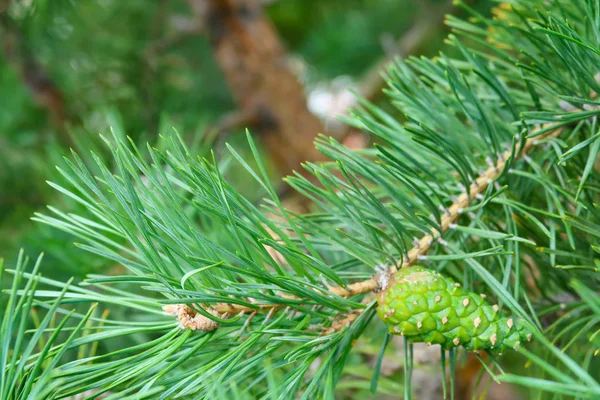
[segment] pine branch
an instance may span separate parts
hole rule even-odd
[[[478,178],[473,182],[468,193],[464,192],[457,199],[444,213],[441,224],[441,232],[435,231],[431,234],[427,234],[417,241],[415,245],[397,265],[390,267],[386,274],[390,275],[395,273],[399,268],[406,267],[416,264],[422,256],[426,254],[435,242],[442,239],[442,234],[452,227],[458,220],[464,209],[485,192],[487,188],[504,170],[506,163],[512,158],[522,158],[541,140],[557,137],[563,130],[563,126],[552,129],[550,125],[545,125],[540,129],[546,132],[536,136],[533,130],[534,137],[527,139],[521,148],[513,155],[513,151],[507,151],[499,157],[497,164],[489,168]],[[377,277],[351,284],[346,287],[333,287],[327,289],[331,294],[342,297],[348,297],[373,292],[378,292],[386,289],[386,280]],[[215,304],[212,309],[221,314],[228,314],[251,313],[257,310],[253,308],[234,304]],[[356,310],[340,321],[334,322],[334,327],[326,332],[328,333],[336,331],[346,326],[357,318],[358,314]],[[280,310],[286,306],[274,304],[275,305],[260,305],[260,311]],[[188,317],[188,312],[180,304],[182,311],[177,313],[179,320],[184,322]],[[288,299],[301,300],[297,297],[288,297]]]
[[[385,271],[385,275],[389,276],[395,273],[400,268],[415,265],[429,250],[436,240],[442,240],[442,234],[455,225],[464,209],[468,207],[472,201],[478,198],[496,178],[502,174],[507,163],[510,158],[523,158],[541,140],[558,137],[564,131],[564,125],[552,129],[553,124],[546,124],[532,132],[532,136],[526,140],[520,151],[513,155],[512,151],[506,151],[499,159],[496,165],[489,168],[471,185],[469,193],[465,192],[446,210],[441,222],[442,232],[434,231],[433,235],[427,234],[417,241],[403,261]],[[352,284],[345,289],[341,288],[331,289],[332,293],[345,297],[370,292],[378,292],[387,288],[382,285],[381,277]],[[326,334],[336,332],[348,326],[359,316],[362,310],[358,309],[353,311],[346,316],[335,320],[330,328],[326,330]],[[589,95],[591,99],[597,98],[597,93],[593,91]],[[543,134],[535,135],[542,130]],[[389,282],[388,278],[382,282]]]

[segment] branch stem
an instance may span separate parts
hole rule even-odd
[[[472,183],[468,192],[464,191],[447,210],[441,220],[441,233],[435,230],[430,234],[424,235],[412,249],[408,251],[403,260],[399,260],[397,264],[390,267],[389,274],[395,274],[399,268],[411,266],[417,263],[420,257],[426,254],[433,245],[449,227],[457,222],[463,210],[469,206],[479,195],[483,194],[491,183],[502,173],[508,160],[512,155],[512,151],[506,151],[499,158],[496,164],[491,166]],[[327,289],[331,294],[342,297],[348,297],[387,289],[380,285],[376,277],[351,284],[346,287],[333,287]],[[234,304],[218,303],[210,307],[221,314],[251,313],[257,311],[268,311],[282,309],[287,306],[280,304],[264,304],[254,308]],[[556,137],[564,130],[563,126],[527,139],[521,149],[517,152],[516,157],[521,158],[526,154],[541,140]],[[533,134],[549,127],[545,125],[533,131]],[[291,296],[281,296],[290,299],[298,300],[299,298]]]

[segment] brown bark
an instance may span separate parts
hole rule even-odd
[[[313,141],[317,134],[323,131],[323,126],[320,120],[307,109],[303,88],[292,71],[286,65],[286,51],[271,23],[263,14],[258,0],[207,0],[206,9],[207,26],[216,59],[228,83],[234,98],[243,112],[255,116],[255,126],[260,133],[263,142],[282,174],[288,174],[299,169],[301,163],[307,160],[315,161],[322,160],[323,156],[315,150]],[[192,3],[206,0],[188,0]]]

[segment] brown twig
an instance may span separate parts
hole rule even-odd
[[[395,273],[400,266],[405,267],[413,265],[419,260],[419,258],[427,253],[433,244],[451,225],[456,223],[465,208],[467,208],[478,195],[483,194],[492,181],[502,173],[507,161],[511,156],[511,151],[506,151],[499,158],[497,163],[489,168],[471,184],[469,192],[462,193],[454,203],[449,208],[445,210],[445,214],[441,220],[441,232],[433,230],[432,234],[427,234],[421,238],[413,248],[408,252],[403,261],[390,268],[390,273]],[[381,290],[386,288],[380,288],[377,280],[372,278],[368,280],[350,285],[346,289],[342,288],[337,288],[331,291],[338,296],[346,297],[375,290]],[[525,154],[540,140],[558,136],[564,127],[558,127],[557,129],[551,130],[541,135],[527,139],[521,150],[517,153],[517,158],[521,158]]]
[[[13,0],[0,0],[0,14],[4,13],[8,8],[12,1]]]
[[[489,168],[470,185],[469,192],[462,193],[454,203],[447,209],[441,220],[441,232],[434,229],[432,234],[425,234],[398,264],[390,267],[388,274],[394,274],[401,267],[408,267],[417,263],[421,257],[427,253],[435,241],[441,238],[441,235],[457,222],[464,209],[468,207],[479,195],[483,194],[490,184],[502,173],[508,160],[512,156],[512,151],[506,151],[499,158],[496,164]],[[342,288],[336,288],[331,292],[343,297],[373,291],[385,290],[385,287],[381,287],[378,279],[373,278],[368,280],[349,285],[346,289]],[[534,146],[541,140],[558,136],[564,128],[560,127],[526,140],[521,150],[516,154],[516,158],[521,158]],[[351,313],[352,319],[345,318],[333,321],[331,328],[326,332],[331,333],[343,328],[356,319],[361,314]]]
[[[511,151],[506,151],[502,155],[497,164],[489,168],[471,185],[469,193],[465,192],[448,208],[441,222],[442,232],[433,231],[433,236],[428,234],[421,238],[409,252],[403,261],[399,266],[392,266],[388,272],[389,276],[397,271],[398,267],[407,267],[415,264],[421,256],[425,255],[431,247],[434,241],[441,237],[442,233],[448,230],[450,226],[456,223],[463,209],[469,206],[472,201],[485,191],[491,182],[501,174],[506,165],[506,162],[512,154]],[[564,130],[563,125],[552,130],[550,124],[545,124],[541,128],[533,130],[534,137],[527,139],[516,155],[517,160],[525,155],[541,140],[556,137]],[[335,294],[345,297],[365,291],[375,291],[384,290],[376,279],[371,279],[347,286],[349,290],[343,291],[344,287],[332,290]],[[331,326],[325,333],[331,333],[342,329],[350,324],[361,314],[363,310],[359,309],[353,311],[345,317],[333,321]],[[597,93],[593,91],[589,94],[592,99],[597,98]],[[536,133],[546,129],[550,129],[540,135],[535,135]],[[596,79],[600,80],[599,72]]]
[[[324,330],[323,335],[325,336],[339,331],[352,324],[364,311],[364,309],[360,308],[358,309],[352,309],[349,313],[341,315],[341,318],[336,318],[332,323],[330,327]],[[366,305],[370,304],[375,298],[375,293],[370,293],[372,294],[366,296],[360,304]]]
[[[217,322],[212,320],[197,312],[190,307],[184,304],[175,304],[173,305],[167,305],[163,307],[163,311],[167,314],[177,316],[182,329],[201,330],[201,331],[210,332],[215,330],[220,326]],[[206,310],[215,317],[221,317],[220,313],[212,309]]]
[[[458,198],[445,212],[440,225],[441,231],[433,230],[432,234],[426,234],[416,244],[396,265],[391,266],[388,272],[393,275],[399,268],[416,264],[421,256],[425,255],[433,245],[449,227],[457,222],[463,210],[469,206],[479,195],[483,194],[491,182],[500,175],[511,155],[511,151],[506,151],[499,158],[496,164],[489,168],[471,184],[469,191],[461,194]],[[425,15],[429,18],[422,18],[400,42],[399,47],[405,54],[414,52],[424,42],[423,38],[450,10],[452,5],[449,1],[445,6],[436,8],[436,15]],[[354,283],[345,287],[335,287],[327,289],[331,294],[342,297],[347,297],[384,290],[378,279],[373,278]],[[264,304],[254,308],[235,304],[219,303],[210,307],[217,312],[233,314],[261,311],[267,311],[272,312],[286,307],[280,304]],[[382,64],[390,63],[390,59],[386,58],[374,67],[370,78],[366,78],[361,93],[365,96],[373,98],[375,89],[379,93],[384,81],[379,73]],[[536,137],[527,139],[525,143],[515,157],[519,158],[528,152],[538,141],[559,135],[563,128],[559,127]],[[353,310],[342,319],[334,322],[326,332],[331,332],[341,329],[354,321],[363,310]],[[289,299],[300,300],[298,297],[283,295],[281,296]],[[224,5],[231,0],[222,0]],[[220,0],[212,0],[217,4]],[[188,0],[193,4],[195,0]],[[544,129],[549,127],[543,125]],[[535,129],[534,133],[540,131]]]
[[[196,25],[182,28],[171,34],[157,40],[150,44],[144,51],[147,57],[153,57],[187,40],[205,33],[205,29],[203,25],[198,24]]]

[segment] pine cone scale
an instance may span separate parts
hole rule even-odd
[[[466,291],[450,279],[437,272],[418,266],[403,268],[394,276],[388,289],[380,294],[377,313],[388,326],[390,333],[405,336],[412,342],[423,342],[442,345],[446,349],[461,346],[473,351],[482,350],[503,351],[506,347],[514,348],[531,337],[529,330],[521,323],[517,327],[513,319],[499,312],[498,306],[489,304],[482,295]]]

